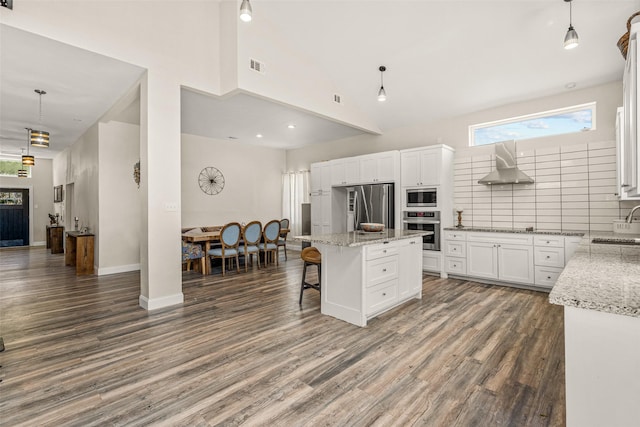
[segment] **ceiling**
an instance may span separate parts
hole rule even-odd
[[[580,37],[580,46],[567,52],[561,46],[568,25],[569,5],[561,0],[503,0],[343,1],[311,0],[301,1],[253,0],[253,22],[238,25],[269,25],[306,61],[310,62],[332,82],[344,100],[372,119],[383,132],[396,128],[421,124],[497,106],[564,92],[568,83],[575,82],[575,90],[621,79],[624,61],[616,47],[617,40],[625,31],[628,17],[640,9],[640,0],[574,0],[573,5],[573,23]],[[31,149],[36,157],[48,158],[70,145],[127,93],[144,72],[141,68],[0,24],[0,153],[19,154],[26,145],[26,127],[42,128],[51,132],[51,149]],[[300,109],[240,92],[232,96],[219,97],[182,89],[182,132],[220,139],[233,138],[239,142],[286,149],[338,139],[362,133],[357,129]],[[384,84],[388,97],[386,102],[378,102],[376,96],[380,81],[379,65],[385,65]],[[33,89],[44,89],[42,127],[38,115],[38,98]],[[29,58],[38,58],[47,67],[34,67]]]

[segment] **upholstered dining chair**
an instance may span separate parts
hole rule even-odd
[[[280,235],[277,243],[278,249],[277,254],[279,258],[279,248],[282,247],[284,248],[285,260],[287,260],[286,242],[288,233],[289,233],[289,223],[290,223],[289,219],[281,219],[280,222]]]
[[[182,241],[182,263],[186,264],[187,271],[190,271],[192,261],[197,259],[200,260],[200,271],[203,272],[205,271],[205,255],[201,245],[195,243],[191,243]]]
[[[247,271],[247,267],[248,261],[253,259],[253,255],[255,254],[258,262],[258,268],[260,268],[259,247],[260,241],[262,237],[262,225],[260,221],[252,221],[245,225],[243,232],[243,244],[238,247],[239,254],[244,256],[245,260],[245,271]]]
[[[222,275],[225,275],[225,260],[235,258],[237,271],[239,272],[238,249],[241,232],[241,227],[239,223],[235,222],[231,222],[223,226],[220,232],[220,247],[211,249],[207,252],[210,259],[218,258],[222,258]]]
[[[263,240],[259,246],[260,252],[265,252],[265,264],[269,263],[268,262],[268,254],[271,253],[273,258],[275,258],[276,265],[278,265],[278,258],[277,254],[278,248],[277,244],[280,234],[280,220],[272,220],[267,223],[264,227],[263,234]]]

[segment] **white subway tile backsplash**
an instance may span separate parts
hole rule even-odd
[[[463,222],[466,226],[520,228],[532,226],[539,230],[559,231],[564,230],[589,231],[612,231],[612,220],[625,216],[631,208],[640,202],[619,202],[615,196],[616,186],[615,141],[605,141],[596,143],[531,150],[518,153],[518,167],[535,180],[534,184],[514,184],[490,186],[476,183],[496,167],[493,154],[454,159],[454,205],[464,207]]]

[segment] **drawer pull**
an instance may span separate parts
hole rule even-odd
[[[386,296],[386,293],[383,293],[382,296]]]
[[[385,272],[388,270],[385,268],[381,271]]]
[[[551,276],[547,276],[547,280],[550,280],[551,278]]]
[[[546,259],[550,259],[550,256],[546,256]]]
[[[453,264],[453,267],[456,268],[457,266],[457,264]]]

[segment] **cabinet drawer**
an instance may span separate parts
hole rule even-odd
[[[564,248],[564,244],[565,240],[564,236],[548,235],[536,235],[534,238],[534,245],[537,246],[556,247],[560,247]]]
[[[397,243],[390,243],[384,244],[370,246],[366,248],[366,260],[372,260],[384,257],[396,255],[398,254],[398,247]]]
[[[458,231],[445,230],[444,233],[444,239],[447,240],[455,240],[466,241],[466,233]]]
[[[467,274],[466,263],[466,259],[464,258],[449,257],[445,257],[445,271],[448,273],[465,275]]]
[[[398,277],[398,256],[391,256],[377,259],[366,263],[366,286],[369,287]]]
[[[508,233],[494,232],[490,233],[476,232],[469,232],[467,238],[467,242],[477,242],[499,244],[529,245],[533,245],[533,235],[521,233]]]
[[[366,293],[366,314],[369,315],[378,312],[395,304],[398,299],[398,281],[396,279],[391,281],[383,283],[373,287],[367,288]]]
[[[445,241],[445,247],[444,251],[445,256],[466,257],[466,243],[463,241]]]
[[[552,247],[535,247],[534,252],[534,261],[536,266],[558,267],[562,268],[565,264],[564,259],[564,248]]]
[[[440,252],[422,251],[424,252],[422,257],[423,259],[423,270],[428,271],[437,272],[441,272],[441,256]]]
[[[535,284],[539,286],[549,287],[550,289],[554,285],[557,280],[563,269],[558,267],[547,267],[535,266]]]

